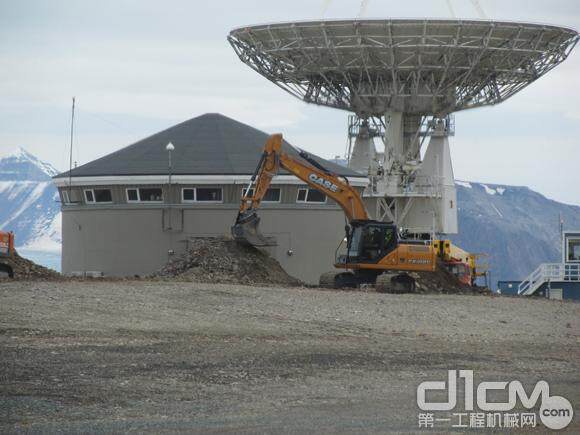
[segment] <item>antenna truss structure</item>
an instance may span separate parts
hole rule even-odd
[[[494,105],[506,100],[564,61],[578,42],[579,36],[575,30],[549,25],[499,21],[420,19],[355,19],[280,23],[237,28],[229,32],[228,39],[240,60],[281,88],[306,102],[346,110],[355,114],[349,118],[348,167],[368,176],[369,184],[364,193],[369,208],[375,207],[375,219],[393,221],[400,227],[418,235],[453,234],[458,232],[457,199],[448,137],[454,134],[453,112],[488,105]],[[374,140],[377,136],[382,139],[384,150],[376,148]]]
[[[358,20],[293,22],[259,25],[234,29],[227,38],[241,61],[289,93],[307,102],[352,111],[361,117],[380,116],[389,111],[411,114],[430,114],[441,117],[456,111],[503,102],[565,60],[579,39],[578,33],[572,29],[547,25],[514,22],[459,20],[362,19]]]

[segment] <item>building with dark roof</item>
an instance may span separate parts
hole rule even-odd
[[[269,134],[217,113],[208,113],[176,125],[103,157],[83,165],[72,170],[72,177],[133,176],[156,175],[166,176],[168,171],[166,146],[170,141],[174,146],[172,171],[173,175],[248,175],[254,172],[265,142]],[[329,161],[313,156],[319,163],[323,163],[331,171],[345,176],[360,177],[358,173]],[[283,147],[285,152],[296,155],[294,148],[285,141]],[[69,172],[56,175],[55,179],[68,178]]]
[[[54,177],[62,202],[63,229],[62,272],[69,274],[97,273],[107,276],[125,276],[149,274],[163,266],[172,256],[184,252],[191,238],[197,236],[220,236],[228,233],[237,213],[241,195],[256,167],[268,134],[219,114],[205,114],[162,131],[117,151]],[[262,227],[265,234],[276,237],[278,244],[271,252],[289,273],[308,282],[316,282],[320,273],[331,269],[335,250],[343,234],[344,216],[339,207],[319,191],[307,187],[302,181],[282,171],[274,180],[261,209]],[[352,184],[363,188],[369,181],[358,173],[318,157],[311,156],[331,171],[347,177]],[[171,184],[169,178],[168,143],[175,145],[171,155]],[[286,141],[283,146],[288,153],[297,153]]]

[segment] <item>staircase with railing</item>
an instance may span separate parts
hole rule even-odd
[[[525,296],[534,294],[544,283],[556,281],[557,282],[580,282],[580,263],[543,263],[520,283],[518,289],[518,295],[522,295]]]

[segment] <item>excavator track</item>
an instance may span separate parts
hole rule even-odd
[[[356,276],[350,272],[343,272],[331,271],[325,273],[320,276],[319,281],[319,286],[325,288],[333,288],[337,289],[346,288],[356,288],[360,283]]]
[[[412,277],[405,273],[400,274],[394,273],[383,273],[377,277],[375,285],[376,291],[380,293],[390,293],[394,294],[411,293],[415,292],[416,285],[415,281]]]

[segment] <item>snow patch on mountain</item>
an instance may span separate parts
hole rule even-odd
[[[36,183],[32,182],[14,182],[13,184],[5,189],[8,193],[7,199],[12,201],[21,196],[23,200],[19,202],[18,207],[5,222],[0,223],[0,228],[8,227],[12,223],[19,219],[23,213],[30,211],[30,206],[40,210],[43,206],[38,200],[44,195],[47,188],[49,196],[53,197],[53,193],[54,185],[50,182],[40,182]]]
[[[27,244],[22,246],[21,248],[30,250],[48,252],[61,252],[62,216],[60,212],[51,218],[49,216],[45,219],[40,219],[34,224],[33,233],[38,235],[35,239],[29,240]]]
[[[491,188],[487,185],[485,184],[481,184],[481,185],[485,190],[486,193],[490,195],[495,195],[497,193],[496,190],[495,190]]]
[[[492,203],[491,205],[498,215],[498,216],[502,218],[504,217],[502,213],[499,210],[496,205]]]
[[[502,186],[490,184],[479,183],[473,182],[469,182],[455,181],[455,185],[463,187],[472,188],[474,185],[484,189],[485,192],[489,195],[503,195],[506,191],[509,186]],[[510,187],[516,187],[515,185]]]
[[[472,188],[471,184],[469,182],[457,180],[456,179],[455,184],[466,188]]]

